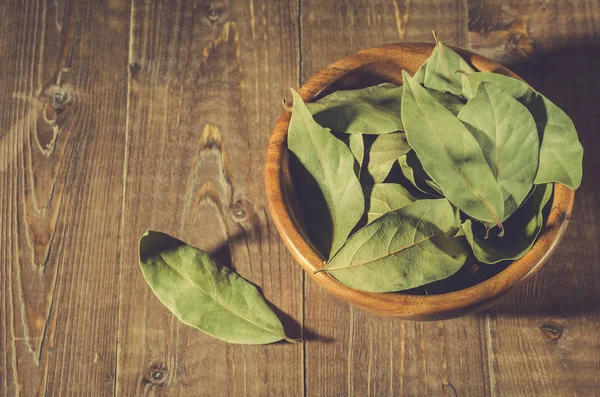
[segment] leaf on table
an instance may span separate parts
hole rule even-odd
[[[404,187],[399,184],[393,183],[382,183],[374,185],[366,191],[368,209],[367,207],[368,224],[369,223],[389,212],[399,209],[416,201],[417,199],[410,194]]]
[[[141,268],[145,279],[156,296],[179,320],[212,336],[230,343],[253,344],[265,344],[283,340],[297,342],[287,337],[280,321],[256,287],[225,267],[218,265],[207,253],[160,232],[148,231],[140,238],[139,251]]]
[[[462,121],[478,142],[485,158],[502,192],[504,203],[504,209],[501,221],[507,219],[522,203],[532,187],[538,167],[539,149],[539,141],[534,119],[525,106],[509,95],[492,84],[482,81],[478,86],[476,93],[461,110],[458,119]]]
[[[386,292],[399,291],[416,287],[448,277],[456,272],[465,262],[469,252],[465,238],[454,238],[453,236],[460,226],[460,219],[457,212],[445,198],[436,200],[420,200],[382,216],[355,233],[340,250],[320,271],[326,271],[340,282],[352,288],[373,292]]]
[[[428,88],[444,92],[448,92],[459,97],[462,93],[462,75],[455,72],[466,68],[465,72],[472,72],[473,70],[456,52],[435,37],[436,41],[436,45],[427,63],[423,84]],[[463,63],[460,62],[462,59]]]
[[[477,259],[482,262],[492,264],[505,260],[517,260],[526,254],[532,247],[543,226],[543,209],[549,201],[552,194],[552,184],[535,185],[533,193],[527,200],[504,224],[505,232],[503,237],[498,237],[498,227],[491,231],[488,238],[484,239],[485,227],[468,219],[461,226]]]
[[[375,183],[381,183],[388,175],[393,165],[402,155],[407,153],[411,149],[406,140],[404,132],[397,132],[378,136],[369,149],[369,153],[367,167],[367,172],[373,179]]]
[[[437,183],[450,202],[468,215],[476,219],[501,225],[501,217],[504,211],[502,193],[494,177],[476,140],[458,118],[434,100],[428,92],[403,71],[405,87],[402,103],[402,115],[408,142],[415,152],[427,174]]]
[[[315,102],[305,104],[317,123],[336,132],[342,132],[350,134],[383,134],[396,131],[403,130],[400,114],[402,88],[388,82],[378,85],[355,90],[343,90],[337,91]]]
[[[423,168],[413,149],[409,151],[409,152],[401,156],[398,160],[402,173],[407,180],[419,191],[429,196],[436,198],[442,198],[441,190],[437,184],[431,180]]]
[[[330,253],[331,257],[343,244],[354,227],[363,215],[365,206],[363,192],[359,181],[354,172],[355,159],[349,148],[326,129],[315,122],[298,93],[292,89],[293,107],[288,136],[288,146],[316,181],[324,197],[331,216],[333,227],[333,239]]]
[[[534,183],[541,184],[552,182],[558,182],[572,189],[576,189],[580,186],[582,175],[583,148],[578,138],[577,132],[573,123],[566,113],[544,96],[535,92],[524,82],[504,75],[492,73],[474,73],[479,80],[493,84],[523,104],[530,112],[536,121],[539,136],[541,140],[538,169]]]

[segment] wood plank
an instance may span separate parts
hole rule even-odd
[[[302,395],[302,345],[281,343],[265,346],[229,345],[182,324],[158,301],[144,281],[138,265],[137,241],[145,229],[154,229],[168,233],[214,254],[219,260],[262,288],[265,295],[284,315],[284,324],[290,335],[299,336],[302,316],[302,274],[281,243],[269,217],[264,196],[263,177],[264,154],[271,129],[281,111],[281,99],[298,80],[297,10],[297,4],[292,1],[208,2],[134,0],[133,6],[130,56],[129,109],[128,113],[123,265],[121,274],[118,393],[123,395],[162,394],[200,395]]]
[[[558,250],[538,275],[522,289],[490,311],[490,322],[493,352],[491,356],[495,382],[492,386],[496,395],[525,396],[561,395],[568,396],[594,395],[600,381],[600,334],[597,326],[600,316],[596,309],[600,306],[600,251],[597,244],[600,234],[598,227],[600,208],[598,184],[600,180],[597,170],[600,166],[600,159],[591,152],[600,142],[597,132],[596,105],[600,100],[600,84],[596,76],[600,63],[600,46],[591,40],[600,33],[600,8],[597,3],[577,2],[553,4],[533,0],[525,2],[469,2],[470,36],[476,50],[510,63],[518,73],[567,112],[573,118],[585,150],[583,183],[578,191],[569,229]]]
[[[306,343],[306,375],[307,395],[339,396],[454,395],[489,396],[489,378],[487,364],[487,336],[484,322],[473,316],[445,322],[418,323],[374,316],[352,307],[334,298],[308,279],[305,285],[305,327],[318,333],[320,337]],[[415,3],[406,1],[366,1],[354,2],[332,1],[324,8],[321,2],[303,0],[301,4],[302,72],[303,80],[336,59],[363,48],[399,41],[432,41],[431,29],[435,29],[449,44],[461,46],[466,43],[466,9],[464,3],[449,1],[431,1]]]
[[[0,209],[0,279],[2,284],[0,318],[1,382],[5,395],[62,395],[92,391],[104,395],[113,393],[114,385],[117,319],[116,315],[119,235],[122,195],[123,132],[125,124],[127,42],[121,39],[128,33],[129,11],[128,2],[116,0],[107,4],[98,2],[40,1],[4,2],[0,6],[3,23],[0,27],[2,53],[0,82],[3,110],[0,120]]]

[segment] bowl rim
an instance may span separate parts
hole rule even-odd
[[[272,132],[267,151],[265,167],[265,183],[268,205],[274,223],[284,243],[294,258],[313,280],[339,298],[357,307],[377,314],[416,320],[432,320],[456,317],[481,310],[492,305],[510,291],[527,280],[540,269],[555,251],[567,228],[574,200],[574,191],[561,184],[554,183],[551,209],[548,218],[535,243],[527,254],[496,275],[482,282],[458,291],[432,295],[408,295],[401,292],[373,293],[353,289],[342,284],[325,272],[312,273],[323,265],[324,259],[312,245],[290,209],[290,188],[285,189],[284,185],[289,178],[287,135],[291,112],[284,110]],[[435,46],[430,43],[399,43],[364,49],[330,64],[310,78],[298,91],[303,100],[312,100],[341,78],[360,68],[367,68],[371,64],[385,62],[398,57],[412,57],[422,64]],[[458,53],[480,70],[496,72],[524,80],[505,67],[484,57],[463,49],[455,48]]]

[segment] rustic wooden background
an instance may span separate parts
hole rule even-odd
[[[3,0],[0,9],[0,396],[72,395],[291,396],[597,396],[600,384],[600,119],[600,2],[596,0],[249,0],[245,1],[163,0]],[[270,220],[263,192],[264,156],[270,132],[281,110],[281,99],[324,65],[362,48],[398,41],[432,41],[432,28],[450,44],[474,50],[509,65],[573,116],[585,149],[584,180],[577,196],[569,231],[550,263],[530,282],[500,305],[480,314],[444,322],[418,323],[372,316],[335,299],[303,275],[284,248]],[[304,329],[305,343],[241,346],[224,344],[178,322],[153,295],[142,278],[137,259],[137,240],[146,228],[164,231],[210,251],[260,287],[281,312],[290,335],[299,336]]]

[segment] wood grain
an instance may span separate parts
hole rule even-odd
[[[349,396],[353,395],[412,396],[591,396],[600,384],[600,253],[598,248],[600,211],[597,105],[600,101],[597,72],[600,68],[600,3],[595,0],[508,0],[332,0],[214,0],[145,1],[141,0],[27,0],[0,2],[0,181],[0,396],[73,395],[272,395]],[[507,64],[572,115],[585,149],[583,185],[578,192],[569,230],[557,252],[543,270],[516,294],[487,313],[444,322],[415,323],[377,317],[352,308],[304,278],[279,239],[266,211],[262,173],[269,134],[280,112],[280,99],[324,66],[362,48],[401,41],[430,41],[432,28],[447,41]],[[181,324],[156,300],[142,279],[137,262],[137,239],[148,227],[167,232],[208,250],[259,286],[282,313],[286,328],[296,337],[304,324],[305,346],[278,344],[261,347],[227,346]]]
[[[268,217],[262,180],[264,153],[270,129],[280,108],[280,100],[297,80],[297,36],[294,24],[279,24],[280,20],[295,21],[297,8],[293,2],[255,1],[233,5],[228,2],[140,1],[133,1],[129,59],[129,98],[126,155],[126,175],[122,264],[117,393],[122,395],[169,394],[194,395],[302,395],[302,346],[283,343],[266,346],[243,346],[226,344],[178,322],[152,293],[142,278],[137,259],[137,241],[145,229],[161,230],[213,254],[223,263],[232,267],[245,278],[261,287],[267,299],[279,309],[289,334],[300,337],[300,325],[290,319],[302,320],[302,274],[282,245]]]
[[[114,388],[116,360],[118,245],[122,196],[121,183],[127,76],[124,67],[128,44],[120,39],[127,34],[129,13],[126,1],[114,1],[109,4],[95,4],[96,13],[87,12],[90,2],[57,2],[29,1],[4,3],[0,6],[3,22],[0,35],[3,49],[1,83],[4,109],[0,122],[1,228],[0,279],[2,283],[1,333],[3,357],[1,382],[6,395],[61,395],[86,390],[95,390],[101,394],[111,394]]]
[[[596,242],[600,237],[598,227],[600,205],[598,185],[600,181],[597,171],[600,163],[593,149],[597,143],[597,122],[593,103],[598,103],[600,88],[596,75],[600,62],[600,46],[595,38],[600,33],[600,11],[598,2],[574,2],[555,4],[532,0],[523,2],[491,2],[469,1],[469,36],[474,50],[511,64],[513,69],[567,112],[573,119],[586,152],[584,159],[584,179],[577,193],[570,226],[560,247],[543,270],[519,292],[490,310],[489,319],[492,353],[490,360],[495,376],[492,389],[496,395],[525,396],[539,396],[551,394],[570,396],[593,395],[600,380],[600,339],[598,328],[600,300],[599,253]]]

